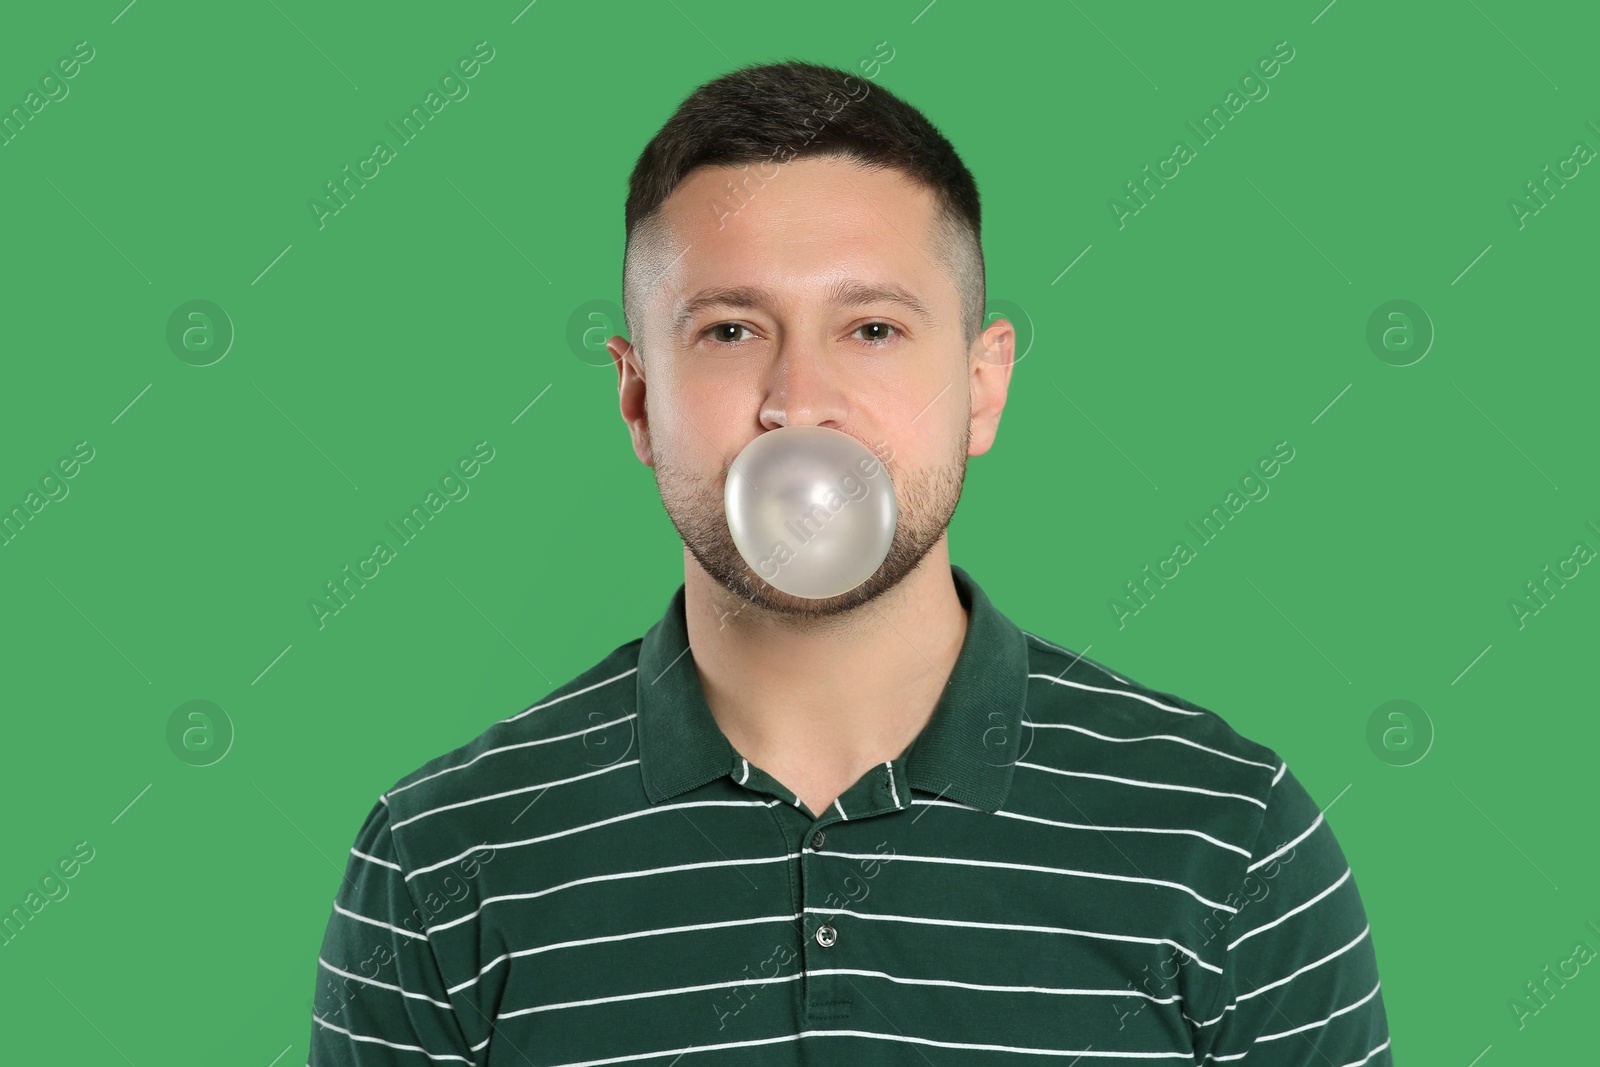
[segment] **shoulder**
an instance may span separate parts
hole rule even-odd
[[[1263,799],[1284,764],[1274,749],[1240,733],[1218,712],[1176,694],[1149,686],[1024,630],[1029,652],[1028,713],[1037,725],[1052,724],[1124,738],[1166,741],[1167,745],[1140,749],[1141,759],[1162,751],[1190,760],[1196,751],[1205,751],[1241,771],[1243,780],[1255,783]]]
[[[1024,760],[1038,770],[1053,771],[1085,790],[1095,788],[1120,804],[1155,815],[1181,809],[1187,819],[1201,819],[1240,846],[1248,846],[1259,831],[1275,792],[1281,793],[1287,765],[1274,749],[1242,734],[1216,711],[1173,693],[1157,689],[1024,630],[1028,648],[1028,683],[1023,729]]]
[[[622,764],[613,753],[629,748],[636,714],[636,679],[640,638],[616,649],[527,708],[496,721],[471,740],[432,759],[398,779],[381,797],[378,806],[386,811],[388,824],[404,846],[408,844],[419,861],[450,846],[461,846],[474,835],[488,803],[527,794],[528,801],[548,785],[546,770],[569,778],[585,761],[599,772]],[[586,761],[570,747],[599,753]]]
[[[1151,687],[1024,630],[1029,650],[1029,675],[1020,766],[1028,766],[1076,797],[1074,811],[1104,812],[1106,823],[1115,815],[1137,825],[1176,827],[1229,848],[1234,880],[1273,876],[1279,865],[1296,859],[1297,877],[1324,884],[1349,875],[1347,861],[1317,802],[1274,748],[1241,734],[1221,714],[1183,697]]]

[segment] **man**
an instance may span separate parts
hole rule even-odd
[[[889,91],[826,67],[793,62],[740,70],[696,89],[640,155],[627,197],[624,299],[632,341],[611,337],[622,417],[684,544],[685,579],[657,624],[539,702],[403,778],[378,800],[358,834],[321,951],[311,1067],[351,1064],[1000,1064],[1126,1062],[1385,1065],[1392,1061],[1372,939],[1353,877],[1327,822],[1281,758],[1205,709],[1130,680],[1013,625],[949,556],[946,534],[968,458],[991,448],[1011,380],[1014,327],[1002,319],[985,328],[978,189],[946,138]],[[816,425],[847,433],[884,460],[900,510],[884,563],[855,590],[814,601],[769,585],[734,546],[722,499],[733,458],[760,433]]]

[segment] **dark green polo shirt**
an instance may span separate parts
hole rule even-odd
[[[1372,937],[1350,868],[1319,808],[1273,750],[1239,735],[1218,714],[1142,685],[1020,629],[1001,614],[961,567],[950,570],[970,622],[955,668],[927,726],[905,752],[866,773],[820,814],[732,747],[709,712],[687,641],[681,585],[657,624],[539,702],[399,780],[374,806],[357,833],[319,958],[310,1065],[602,1065],[935,1065],[1112,1064],[1387,1065],[1392,1063]]]

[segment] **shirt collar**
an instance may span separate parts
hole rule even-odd
[[[991,812],[1000,809],[1008,794],[1018,753],[1027,683],[1028,653],[1024,633],[998,611],[965,570],[951,563],[950,571],[959,597],[970,618],[957,661],[927,725],[904,754],[910,786]],[[736,754],[708,708],[687,640],[684,586],[680,584],[663,616],[646,634],[641,643],[636,681],[641,775],[652,804],[690,790],[729,772]]]

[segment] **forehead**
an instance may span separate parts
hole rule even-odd
[[[933,193],[892,168],[869,168],[849,159],[808,157],[781,166],[771,163],[697,169],[684,179],[663,206],[663,220],[671,236],[664,256],[673,264],[660,283],[673,296],[708,285],[752,285],[778,290],[829,289],[843,277],[882,279],[937,296],[940,273],[932,258],[931,242],[936,202]]]

